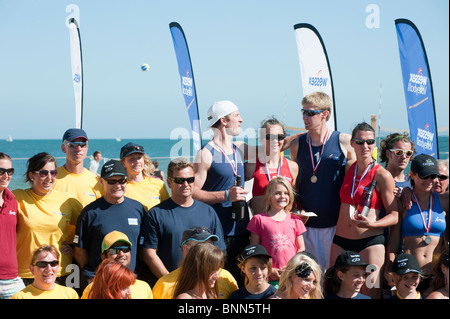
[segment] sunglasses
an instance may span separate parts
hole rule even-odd
[[[435,174],[430,174],[432,175],[422,176],[418,175],[420,179],[425,180],[429,179],[430,178],[434,180],[436,178],[440,176],[441,175]]]
[[[321,113],[325,111],[323,110],[309,110],[301,109],[302,115],[307,115],[305,116],[311,117]]]
[[[49,265],[52,267],[55,267],[59,265],[59,261],[58,260],[55,260],[51,261],[39,261],[34,264],[36,266],[39,268],[46,268],[48,264]]]
[[[403,151],[405,150],[399,149],[390,149],[390,151],[394,153],[396,156],[400,156],[399,157],[404,155],[405,153],[407,158],[412,156],[414,152],[411,150]]]
[[[75,147],[80,146],[82,148],[86,147],[88,144],[87,142],[81,141],[75,141],[73,142],[66,142],[66,146],[67,145],[72,148],[77,148]]]
[[[57,173],[57,170],[42,170],[35,172],[38,173],[41,178],[45,178],[46,177],[50,174],[52,178],[56,177]]]
[[[6,168],[0,168],[0,176],[1,176],[6,173],[8,176],[12,176],[14,173],[14,168],[4,169]]]
[[[267,139],[265,140],[276,140],[281,141],[285,139],[285,135],[283,134],[276,134],[274,135],[270,134],[266,134],[265,138]]]
[[[123,184],[127,183],[127,178],[122,178],[120,179],[106,179],[106,182],[110,185],[115,185],[116,183]]]
[[[448,179],[448,176],[446,175],[438,175],[438,177],[440,181],[444,181]]]
[[[195,179],[195,177],[181,178],[183,177],[169,177],[171,180],[177,184],[184,184],[186,181],[189,185],[190,184],[194,183]]]
[[[116,247],[108,249],[109,254],[114,255],[119,254],[119,252],[127,253],[131,251],[131,248],[128,246],[119,246],[121,247]]]
[[[355,142],[355,144],[360,145],[364,145],[364,143],[367,143],[367,145],[373,145],[375,143],[375,139],[366,139],[368,140],[354,138],[354,139],[351,140]]]

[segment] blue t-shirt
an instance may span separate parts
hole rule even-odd
[[[231,294],[229,299],[267,299],[273,295],[276,291],[277,290],[274,286],[270,285],[269,286],[264,292],[257,294],[251,294],[245,287],[245,286],[235,291]]]
[[[92,278],[98,266],[101,262],[101,247],[104,237],[109,233],[116,230],[126,234],[130,242],[132,243],[130,269],[134,270],[136,265],[136,260],[138,241],[141,230],[141,225],[145,210],[142,204],[135,200],[125,197],[123,202],[119,204],[110,204],[102,197],[84,207],[78,219],[74,244],[79,247],[88,251],[88,261],[82,271],[87,277]]]
[[[182,250],[180,246],[182,239],[182,235],[185,230],[196,226],[209,228],[211,232],[219,237],[219,241],[214,243],[222,250],[226,250],[223,232],[221,224],[213,208],[205,203],[195,200],[193,204],[189,207],[183,207],[178,205],[170,198],[151,208],[148,213],[144,216],[141,242],[143,247],[157,249],[157,254],[169,272],[173,271],[180,266],[180,263],[183,258]]]
[[[338,295],[334,295],[328,296],[324,299],[373,299],[369,296],[367,296],[362,294],[358,292],[356,296],[351,298],[347,298],[339,297]]]

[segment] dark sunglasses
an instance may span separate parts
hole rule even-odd
[[[44,178],[47,177],[50,173],[51,177],[56,177],[57,173],[57,170],[42,170],[35,172],[38,173],[41,178]]]
[[[374,139],[366,139],[368,140],[354,138],[354,139],[351,140],[355,142],[355,144],[360,145],[364,145],[364,143],[367,143],[367,145],[372,145],[374,144],[376,140]]]
[[[399,157],[404,155],[405,153],[407,157],[411,157],[412,156],[414,152],[411,150],[409,150],[405,151],[401,149],[390,149],[390,151],[394,153],[396,156],[400,156]]]
[[[39,261],[34,264],[36,266],[39,268],[46,268],[48,264],[49,265],[52,267],[55,267],[59,265],[59,261],[58,260],[55,260],[51,261]]]
[[[265,138],[267,139],[265,140],[276,140],[281,141],[285,139],[285,135],[283,134],[271,135],[273,134],[266,134]]]
[[[438,177],[440,181],[444,181],[448,179],[448,176],[446,175],[438,175]]]
[[[87,142],[83,141],[75,141],[71,142],[66,142],[66,143],[69,147],[74,148],[78,146],[80,146],[82,148],[86,147],[88,144]]]
[[[302,115],[307,115],[305,116],[311,117],[321,113],[325,111],[323,110],[309,110],[301,109]]]
[[[115,185],[116,183],[123,184],[127,183],[127,178],[122,178],[120,179],[106,179],[106,182],[110,185]]]
[[[116,247],[108,249],[109,254],[114,255],[119,254],[119,252],[127,253],[131,251],[131,248],[128,246],[119,246],[121,247]]]
[[[184,184],[186,181],[189,185],[190,184],[194,183],[195,179],[195,177],[181,178],[183,177],[169,177],[171,180],[177,184]]]
[[[0,168],[0,176],[6,173],[8,176],[12,176],[14,173],[14,168],[4,169],[6,168]]]
[[[434,180],[436,178],[440,176],[441,175],[435,174],[430,174],[432,175],[422,176],[418,175],[420,179],[425,180],[429,179],[430,178]]]

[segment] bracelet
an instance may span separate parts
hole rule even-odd
[[[229,195],[229,194],[228,190],[225,190],[226,198],[228,202],[230,200]]]

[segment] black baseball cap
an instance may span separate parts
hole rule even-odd
[[[411,162],[411,171],[417,174],[421,177],[426,177],[432,175],[439,175],[439,172],[437,168],[437,162],[435,158],[429,155],[425,154],[418,154]]]
[[[113,176],[119,175],[123,176],[127,176],[127,172],[125,168],[121,162],[117,160],[110,160],[104,164],[101,170],[101,178],[106,179]]]
[[[130,142],[129,142],[122,147],[120,153],[120,159],[122,159],[130,155],[135,153],[139,153],[144,154],[145,152],[143,147],[137,144]]]
[[[365,263],[361,255],[356,252],[347,250],[342,253],[336,258],[335,265],[336,267],[349,266],[367,266],[367,263]]]
[[[252,257],[261,255],[266,257],[271,258],[271,257],[267,252],[265,248],[261,245],[255,244],[257,245],[250,245],[246,246],[241,254],[241,255],[244,260],[249,258]]]
[[[88,142],[88,138],[86,133],[83,129],[77,128],[71,128],[67,130],[66,131],[63,136],[62,140],[63,142],[66,140],[70,142],[78,138],[83,138],[87,140]]]
[[[403,275],[412,272],[414,272],[422,275],[423,274],[416,258],[410,254],[402,253],[397,256],[394,261],[393,269],[395,273],[399,275]]]
[[[183,232],[182,241],[180,245],[181,248],[186,242],[190,240],[194,240],[199,242],[203,242],[209,239],[211,239],[214,241],[219,241],[219,237],[210,233],[212,232],[206,227],[195,226],[186,230]]]

